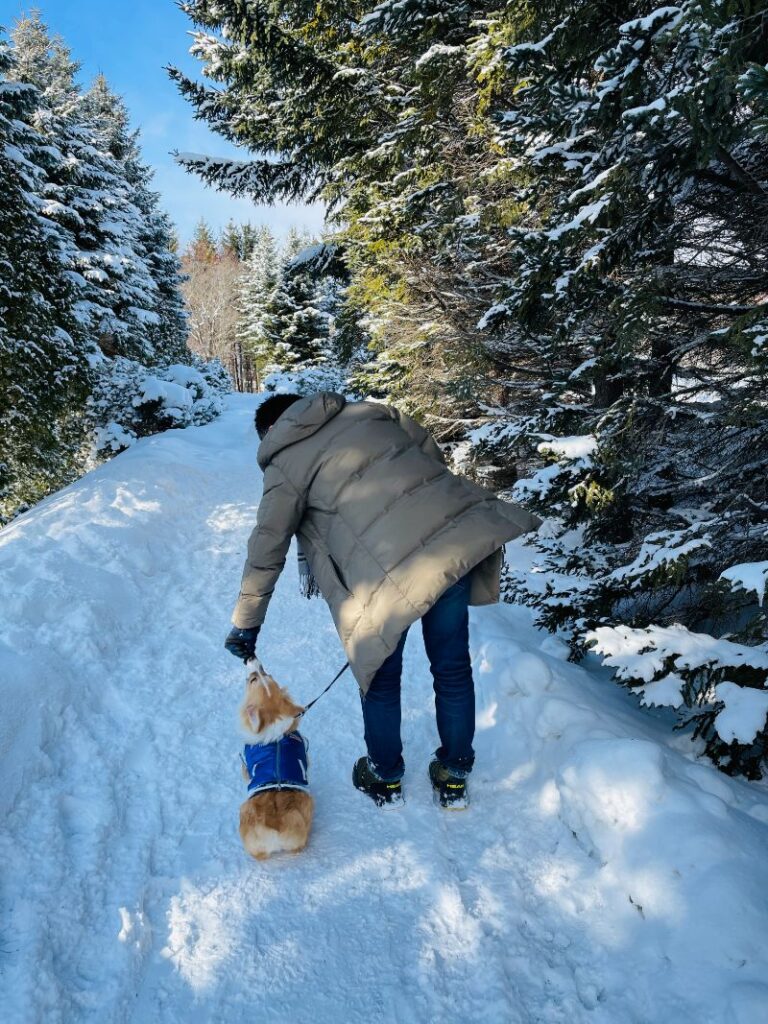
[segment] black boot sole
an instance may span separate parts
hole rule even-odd
[[[401,805],[404,801],[401,782],[376,782],[365,785],[357,780],[357,772],[353,770],[353,784],[356,789],[369,797],[379,807]]]
[[[466,785],[459,786],[454,783],[446,783],[441,785],[433,785],[433,799],[435,804],[445,810],[452,811],[460,811],[468,809],[469,805],[469,794]]]
[[[397,806],[404,803],[401,784],[381,784],[381,786],[371,787],[367,787],[355,784],[355,788],[366,795],[379,807],[390,807]]]

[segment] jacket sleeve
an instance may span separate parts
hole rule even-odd
[[[239,596],[232,617],[233,624],[239,628],[250,628],[261,625],[265,618],[270,598],[284,565],[290,542],[300,523],[304,512],[305,499],[278,467],[270,462],[264,473],[263,493],[258,508],[256,525],[250,536]]]
[[[443,453],[430,433],[414,419],[397,409],[393,409],[396,420],[399,424],[419,446],[425,453],[436,459],[445,465],[447,464]]]

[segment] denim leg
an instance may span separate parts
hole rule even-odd
[[[468,608],[470,585],[469,576],[465,575],[444,593],[422,619],[425,648],[429,659],[434,683],[437,727],[441,745],[436,752],[437,758],[447,767],[461,774],[468,774],[474,764],[474,751],[472,745],[475,728],[475,705],[474,688],[469,650],[469,623]]]
[[[396,648],[378,669],[366,694],[361,696],[365,740],[369,757],[374,769],[381,779],[391,782],[400,779],[404,773],[404,762],[402,757],[400,689],[403,652],[407,630],[402,635]]]

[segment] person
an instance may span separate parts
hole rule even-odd
[[[447,808],[467,805],[466,781],[474,764],[475,703],[468,634],[468,606],[498,602],[503,544],[540,524],[536,517],[449,470],[437,442],[414,419],[387,405],[370,401],[349,401],[334,391],[310,395],[276,394],[257,407],[255,423],[260,442],[256,458],[264,474],[262,495],[225,647],[244,661],[254,656],[257,638],[295,533],[306,594],[317,590],[326,601],[360,690],[367,752],[353,767],[353,784],[380,805],[402,799],[401,781],[405,770],[400,732],[401,716],[400,692],[403,649],[408,628],[419,618],[434,685],[439,745],[429,766],[429,776],[439,802]]]

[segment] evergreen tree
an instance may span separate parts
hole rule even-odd
[[[240,317],[237,336],[255,368],[257,389],[263,370],[275,360],[275,328],[269,308],[278,282],[279,271],[277,246],[274,236],[268,227],[263,226],[257,230],[255,242],[241,277],[239,299]]]
[[[190,0],[183,7],[200,28],[193,51],[205,64],[210,86],[173,73],[181,89],[217,133],[261,155],[251,162],[181,157],[207,181],[260,202],[321,197],[332,209],[352,278],[348,293],[360,309],[379,360],[360,380],[385,382],[388,395],[429,413],[443,440],[459,440],[471,422],[473,450],[489,462],[551,460],[549,465],[518,491],[552,519],[540,553],[548,584],[533,591],[525,579],[512,584],[553,625],[567,630],[576,651],[617,623],[640,630],[675,622],[719,632],[747,619],[744,640],[766,641],[765,614],[747,615],[752,596],[723,581],[744,578],[733,563],[762,563],[768,555],[768,425],[763,398],[766,384],[766,128],[768,5],[689,0],[667,7],[640,0],[491,4],[390,0],[378,5],[243,4],[232,0]],[[766,730],[751,746],[721,744],[715,729],[717,675],[711,667],[688,679],[683,697],[712,754],[728,769],[754,772],[768,745]],[[286,323],[309,299],[291,300],[285,277],[280,284],[280,315]],[[740,677],[744,685],[764,686],[760,673]]]
[[[50,40],[38,14],[21,19],[12,33],[18,81],[36,85],[43,104],[35,116],[43,134],[65,157],[54,182],[56,205],[51,207],[54,216],[72,233],[77,251],[76,268],[80,275],[80,297],[77,309],[83,331],[96,340],[105,355],[121,354],[141,358],[152,358],[144,324],[155,319],[155,286],[143,259],[141,214],[134,201],[134,190],[125,175],[119,159],[106,148],[113,132],[103,130],[101,111],[90,109],[73,77],[76,66],[61,40]]]
[[[215,263],[218,257],[218,249],[212,232],[209,226],[205,220],[201,218],[196,227],[192,242],[190,248],[190,255],[193,260],[199,263],[204,263],[211,264]]]
[[[311,238],[306,232],[301,234],[292,228],[288,233],[280,253],[280,266],[275,285],[269,295],[265,309],[266,335],[273,348],[273,360],[278,367],[296,369],[324,362],[328,359],[329,314],[321,308],[322,281],[313,271],[311,264],[304,259],[304,254],[314,251],[309,245]]]
[[[249,222],[240,225],[240,240],[239,257],[242,262],[246,262],[250,257],[257,242],[259,233],[259,229]]]
[[[81,110],[89,129],[101,148],[114,159],[130,191],[134,209],[132,219],[135,259],[150,280],[144,286],[142,322],[145,336],[145,351],[152,363],[182,361],[186,355],[187,318],[181,289],[180,262],[174,251],[175,238],[171,222],[159,207],[159,195],[151,188],[152,171],[141,159],[138,130],[131,130],[129,113],[123,100],[112,91],[103,75],[99,75],[85,95]]]
[[[88,379],[85,346],[72,311],[75,291],[70,280],[73,252],[67,235],[45,216],[48,175],[59,159],[32,125],[40,100],[35,85],[17,86],[13,54],[4,40],[0,42],[0,207],[3,211],[0,233],[0,374],[0,525],[19,509],[38,500],[52,488],[70,479],[83,433],[77,414],[82,410],[87,393]]]
[[[149,367],[188,360],[187,329],[171,226],[161,212],[124,105],[100,75],[85,94],[74,79],[79,69],[62,40],[51,36],[37,14],[20,19],[12,35],[12,47],[3,42],[0,52],[0,205],[3,212],[0,253],[4,269],[0,293],[0,523],[79,474],[91,456],[90,440],[99,415],[112,407],[105,397],[117,386],[126,395],[145,378]],[[200,368],[190,372],[191,387],[207,388]],[[199,403],[197,418],[218,408],[218,399]],[[211,378],[218,389],[218,368]]]
[[[259,230],[249,223],[238,224],[230,220],[221,235],[219,248],[223,256],[228,256],[242,263],[248,261],[259,236]]]
[[[224,258],[231,258],[241,263],[243,259],[242,228],[230,219],[221,234],[218,248]]]

